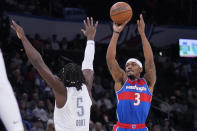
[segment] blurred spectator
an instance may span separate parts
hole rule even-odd
[[[105,90],[102,86],[101,83],[101,78],[99,76],[95,76],[94,82],[93,85],[93,89],[95,94],[95,98],[96,100],[100,98],[102,98],[100,97],[104,94]]]
[[[95,126],[96,128],[96,130],[94,131],[104,131],[103,126],[100,122],[96,122]]]
[[[80,34],[76,34],[76,35],[73,40],[72,39],[68,46],[68,49],[71,49],[77,51],[81,51],[81,50],[84,46],[85,42],[82,42],[81,35]]]
[[[48,118],[47,113],[44,108],[44,102],[41,100],[39,100],[37,105],[35,109],[33,109],[33,113],[32,111],[34,117],[43,121],[43,122],[47,122]]]
[[[63,37],[61,41],[60,42],[61,47],[60,45],[61,49],[66,50],[68,47],[68,42],[66,37]]]
[[[54,108],[54,104],[51,103],[50,99],[46,99],[47,103],[47,108],[48,118],[53,119]]]
[[[20,66],[23,62],[19,53],[16,52],[15,56],[10,60],[17,66]]]
[[[28,78],[31,82],[32,81],[35,79],[36,72],[35,68],[31,67],[30,71],[28,73]]]
[[[197,119],[193,120],[193,126],[192,131],[197,131]]]
[[[23,120],[24,130],[25,131],[31,131],[31,123],[29,121],[25,120]]]
[[[197,89],[193,88],[192,88],[188,90],[188,100],[191,105],[192,106],[196,108],[197,108]]]
[[[38,93],[33,93],[32,97],[33,96],[32,98],[34,98],[29,102],[31,106],[31,109],[34,109],[36,106],[39,100],[39,96]]]
[[[44,124],[43,126],[42,120],[38,119],[36,119],[32,128],[31,131],[45,131],[44,128]]]
[[[54,33],[54,35],[52,35],[51,46],[53,51],[54,50],[56,51],[60,49],[58,39],[57,41],[57,37]]]
[[[53,99],[54,97],[54,95],[52,89],[47,86],[46,87],[44,90],[44,98],[47,99]]]
[[[161,127],[160,124],[155,124],[153,127],[153,131],[161,131]]]
[[[170,121],[167,119],[164,120],[163,130],[161,131],[175,131],[175,129],[171,127],[173,126],[170,125]]]
[[[35,87],[36,85],[39,89],[40,91],[41,89],[41,93],[44,94],[44,92],[46,85],[45,81],[43,80],[39,74],[36,74],[35,77]]]
[[[108,110],[112,108],[113,106],[109,98],[109,93],[107,92],[105,92],[104,96],[100,99],[97,101],[97,104],[100,109],[101,105],[105,105],[107,109]]]
[[[91,110],[91,115],[90,119],[94,122],[98,122],[105,123],[105,120],[103,114],[96,104],[93,104]]]
[[[34,38],[32,44],[33,42],[33,46],[34,44],[36,48],[39,49],[43,49],[44,44],[43,43],[41,39],[39,34],[35,34]]]
[[[168,113],[169,112],[172,110],[172,107],[169,103],[168,105],[169,101],[168,97],[166,97],[163,104],[162,102],[160,105],[161,110]]]
[[[32,112],[28,107],[27,109],[27,105],[26,101],[21,101],[20,104],[20,110],[22,118],[22,119],[26,120],[31,121],[33,117]]]
[[[47,124],[46,131],[55,131],[54,123],[52,119],[49,119],[47,122]]]
[[[96,131],[94,121],[93,123],[90,119],[89,127],[89,131]]]
[[[22,96],[21,100],[22,98],[22,102],[23,100],[26,104],[26,107],[30,109],[31,109],[31,104],[29,100],[29,95],[27,93],[23,93]]]

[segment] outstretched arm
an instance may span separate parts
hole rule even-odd
[[[118,25],[114,23],[113,26],[113,31],[114,29],[113,33],[110,43],[108,47],[106,56],[107,64],[109,70],[112,76],[114,81],[115,81],[115,90],[118,91],[122,86],[122,85],[126,79],[126,75],[124,70],[120,68],[120,67],[116,59],[116,51],[117,43],[119,36],[120,32],[122,31],[124,27],[128,22],[127,20],[126,22],[119,26]]]
[[[31,44],[25,35],[25,34],[22,27],[21,27],[12,20],[12,26],[11,24],[12,29],[16,31],[18,38],[21,40],[24,47],[26,53],[29,59],[34,67],[35,68],[36,68],[39,73],[49,86],[53,89],[56,99],[57,105],[62,105],[66,104],[64,102],[67,100],[65,99],[66,93],[66,89],[64,88],[64,84],[54,75],[52,73],[46,65],[43,60],[40,54]],[[63,98],[65,101],[62,101]]]
[[[142,14],[140,16],[140,20],[137,21],[138,26],[138,30],[141,38],[142,39],[142,43],[143,49],[145,60],[145,76],[144,76],[148,83],[150,91],[153,93],[154,86],[156,81],[156,71],[154,62],[153,53],[149,42],[146,37],[145,32],[145,25]]]
[[[83,74],[85,78],[88,90],[91,97],[92,97],[91,92],[93,82],[94,74],[93,67],[93,63],[95,51],[95,45],[94,38],[95,36],[98,23],[98,20],[94,25],[93,20],[92,16],[89,20],[89,17],[88,16],[87,19],[87,21],[84,20],[85,31],[84,29],[81,30],[83,33],[87,38],[87,42],[84,55],[84,59],[82,63],[82,68]]]

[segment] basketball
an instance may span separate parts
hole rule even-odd
[[[118,2],[116,3],[111,7],[110,12],[110,16],[113,22],[115,22],[117,24],[121,24],[125,22],[127,20],[131,21],[129,20],[131,20],[133,14],[132,9],[130,5],[124,2]]]

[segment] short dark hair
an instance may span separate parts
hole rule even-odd
[[[59,77],[66,87],[74,87],[78,90],[80,90],[83,83],[85,84],[86,83],[85,80],[83,73],[80,66],[74,63],[69,63],[65,65],[60,71],[58,75]]]

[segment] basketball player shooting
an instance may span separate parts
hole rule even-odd
[[[19,39],[21,40],[24,47],[27,55],[32,64],[37,70],[42,77],[51,88],[52,88],[55,95],[55,106],[54,115],[55,131],[89,131],[90,108],[92,104],[91,98],[92,98],[91,90],[93,81],[93,64],[95,49],[95,44],[94,39],[98,23],[97,21],[95,25],[93,22],[93,18],[87,18],[84,22],[85,29],[81,30],[87,38],[87,42],[84,57],[82,64],[82,70],[79,65],[72,63],[67,64],[61,69],[58,77],[52,73],[44,62],[41,56],[37,50],[33,47],[27,38],[22,28],[17,24],[13,20],[11,26],[16,32]]]
[[[19,110],[17,102],[15,97],[10,83],[7,77],[6,70],[4,62],[3,55],[0,48],[0,102],[0,117],[5,126],[5,127],[7,130],[8,131],[24,131],[23,125]]]
[[[116,94],[117,102],[117,117],[118,121],[116,125],[114,126],[113,131],[148,131],[148,130],[145,124],[149,111],[151,103],[152,95],[154,87],[156,80],[156,73],[153,55],[151,47],[145,35],[145,24],[142,15],[140,15],[140,19],[137,21],[138,31],[140,35],[142,41],[142,45],[145,59],[145,74],[143,78],[140,77],[140,75],[143,70],[142,63],[138,60],[134,58],[128,59],[125,65],[125,71],[121,69],[116,59],[116,51],[117,41],[121,32],[128,21],[124,22],[124,23],[118,26],[117,24],[113,24],[113,29],[114,31],[109,45],[107,51],[106,59],[109,70],[115,82],[115,86],[114,86]]]

